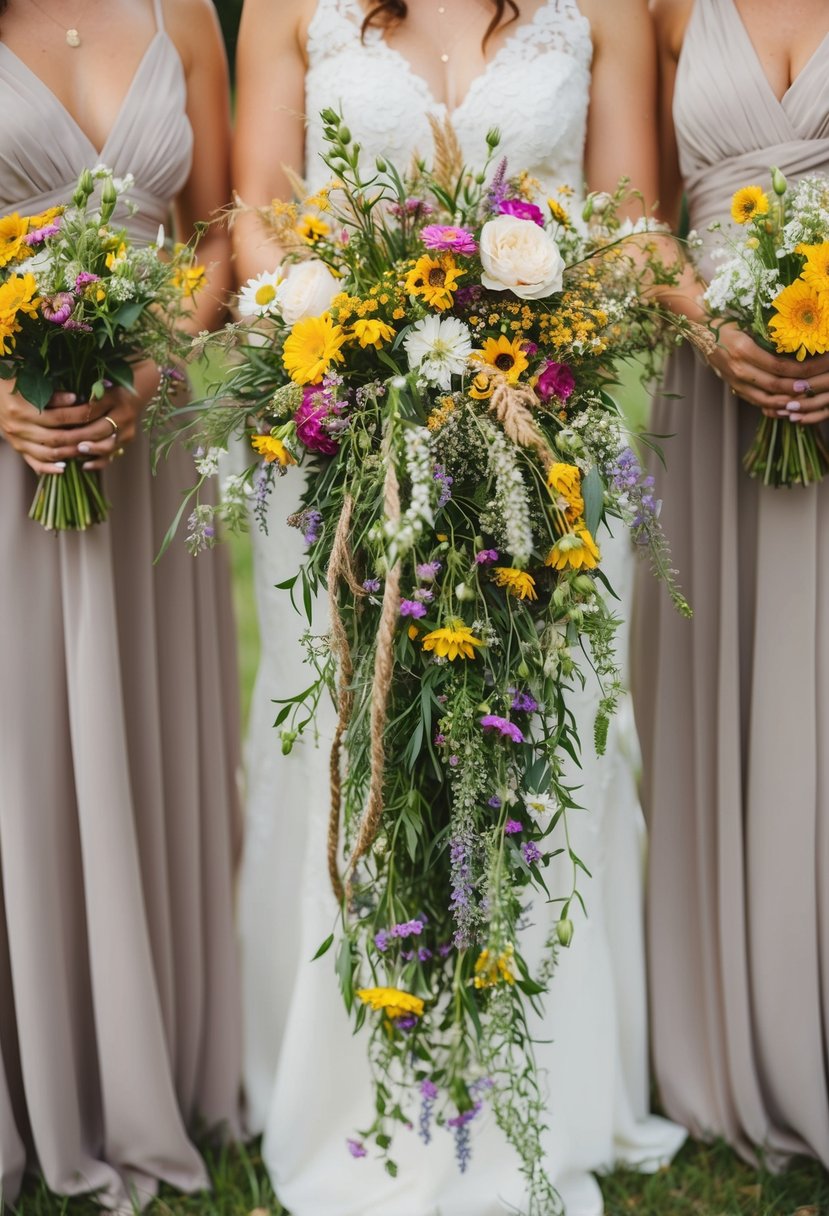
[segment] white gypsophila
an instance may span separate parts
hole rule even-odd
[[[751,260],[741,254],[725,261],[714,274],[704,294],[704,301],[715,314],[731,311],[753,315],[758,301],[763,306],[769,306],[781,287],[778,268],[767,268],[757,259]]]
[[[194,461],[196,469],[199,475],[205,477],[212,477],[217,475],[219,470],[219,462],[220,458],[223,453],[223,449],[216,446],[206,449],[199,447],[194,454]]]
[[[432,504],[435,487],[433,472],[434,461],[431,446],[431,435],[427,428],[419,426],[406,427],[403,435],[405,468],[411,487],[411,499],[408,507],[399,520],[384,519],[382,531],[387,547],[387,558],[390,565],[413,546],[423,529],[424,524],[431,526],[434,522]]]
[[[489,468],[496,485],[496,504],[500,510],[505,539],[515,565],[520,567],[529,562],[532,553],[533,539],[526,485],[520,469],[515,448],[498,429],[492,428],[489,450]]]
[[[122,276],[112,276],[107,283],[107,294],[111,300],[117,303],[122,303],[133,298],[136,293],[136,284],[131,280]]]
[[[252,488],[244,475],[231,473],[224,478],[221,485],[221,498],[226,505],[241,506],[247,503],[254,493]]]
[[[829,186],[824,178],[811,176],[800,179],[794,186],[789,196],[789,206],[791,210],[791,220],[783,227],[781,251],[785,254],[793,253],[799,244],[813,244],[822,243],[826,238],[829,231]]]
[[[411,369],[418,371],[426,382],[448,391],[451,387],[451,376],[463,374],[473,348],[471,333],[466,325],[455,317],[441,318],[435,315],[430,315],[415,323],[403,343]]]
[[[562,290],[565,264],[557,244],[548,232],[533,221],[510,215],[501,215],[484,223],[480,236],[480,253],[482,268],[481,283],[487,289],[497,291],[509,290],[521,299],[539,299],[548,297]]]
[[[264,272],[257,276],[248,280],[238,293],[238,310],[241,317],[260,317],[272,314],[278,311],[278,304],[277,295],[282,276],[279,271]]]

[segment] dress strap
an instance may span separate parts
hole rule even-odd
[[[154,0],[154,9],[157,28],[158,32],[164,32],[165,26],[163,12],[163,0]]]

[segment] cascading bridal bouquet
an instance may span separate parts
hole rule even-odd
[[[269,214],[279,244],[292,250],[279,273],[264,273],[243,288],[238,308],[250,320],[221,336],[233,361],[216,399],[179,430],[201,446],[187,542],[193,552],[216,541],[215,516],[242,523],[249,503],[260,518],[274,477],[302,464],[293,523],[308,542],[306,561],[284,587],[300,593],[310,622],[314,594],[327,588],[331,634],[304,638],[317,677],[305,693],[285,700],[277,718],[286,752],[315,720],[320,696],[333,691],[338,715],[331,759],[329,873],[343,912],[335,962],[343,995],[358,1027],[368,1022],[376,1098],[376,1122],[348,1144],[355,1157],[378,1151],[393,1174],[392,1128],[411,1122],[428,1142],[435,1121],[454,1133],[460,1167],[467,1166],[472,1121],[486,1101],[523,1162],[533,1214],[558,1211],[558,1199],[543,1169],[544,1112],[526,1018],[547,991],[557,946],[570,943],[583,865],[570,843],[568,823],[576,805],[562,766],[581,751],[571,692],[587,679],[601,686],[595,742],[601,751],[620,685],[612,647],[617,622],[601,565],[600,528],[611,515],[649,552],[683,612],[688,609],[674,585],[649,478],[643,475],[607,390],[617,358],[655,355],[667,335],[666,322],[639,289],[653,280],[673,281],[673,268],[661,264],[644,221],[629,238],[615,213],[622,194],[588,202],[599,222],[588,231],[568,211],[568,192],[537,202],[538,187],[527,174],[465,173],[450,128],[435,128],[436,163],[403,176],[383,161],[366,177],[342,120],[325,111],[333,186],[302,205],[274,204]],[[231,479],[219,509],[200,501],[198,488],[217,466],[216,450],[244,431],[259,457],[245,476]],[[532,899],[555,904],[546,959],[534,971],[522,953],[521,924]],[[550,889],[550,862],[564,858],[566,887]]]
[[[8,215],[0,219],[0,377],[14,381],[14,390],[42,411],[56,391],[73,392],[80,402],[98,398],[113,384],[132,388],[132,365],[149,356],[165,369],[188,348],[175,329],[204,273],[193,262],[193,250],[187,246],[164,252],[162,233],[157,244],[139,247],[110,222],[120,195],[128,193],[131,181],[114,179],[107,169],[83,172],[69,207],[56,207],[36,216]],[[41,475],[29,517],[51,530],[82,530],[106,519],[108,511],[97,472],[82,469],[81,459],[67,461],[64,473]],[[158,408],[166,411],[176,378],[161,375]],[[93,202],[96,182],[100,184],[100,201]]]
[[[756,185],[745,186],[732,196],[732,219],[745,227],[741,239],[730,242],[734,253],[718,267],[705,294],[705,301],[714,316],[734,320],[767,350],[796,356],[799,361],[829,352],[829,182],[824,176],[803,177],[791,189],[779,169],[771,169],[771,194]],[[743,460],[748,474],[772,486],[810,485],[820,481],[829,467],[829,451],[819,427],[791,419],[762,417],[755,439]]]

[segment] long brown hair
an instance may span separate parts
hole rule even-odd
[[[371,26],[386,26],[397,21],[402,21],[407,16],[408,8],[406,0],[379,0],[370,10],[365,18],[363,25],[363,36]],[[490,0],[495,11],[483,39],[484,48],[489,39],[502,24],[510,24],[519,18],[520,11],[516,0]],[[511,10],[505,22],[505,13],[507,9]]]

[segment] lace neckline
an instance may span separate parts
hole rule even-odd
[[[381,29],[370,29],[366,36],[367,44],[394,62],[423,96],[428,108],[441,111],[453,118],[462,112],[476,93],[485,87],[491,73],[515,55],[519,48],[534,40],[543,24],[555,16],[563,0],[543,0],[530,19],[513,28],[492,58],[487,61],[483,69],[471,81],[464,96],[458,104],[452,107],[437,98],[429,81],[413,67],[409,59],[395,47],[387,42]],[[590,38],[590,24],[588,19],[581,11],[576,0],[564,0],[570,17],[581,25],[588,38]],[[365,14],[358,0],[344,0],[344,7],[361,29]]]

